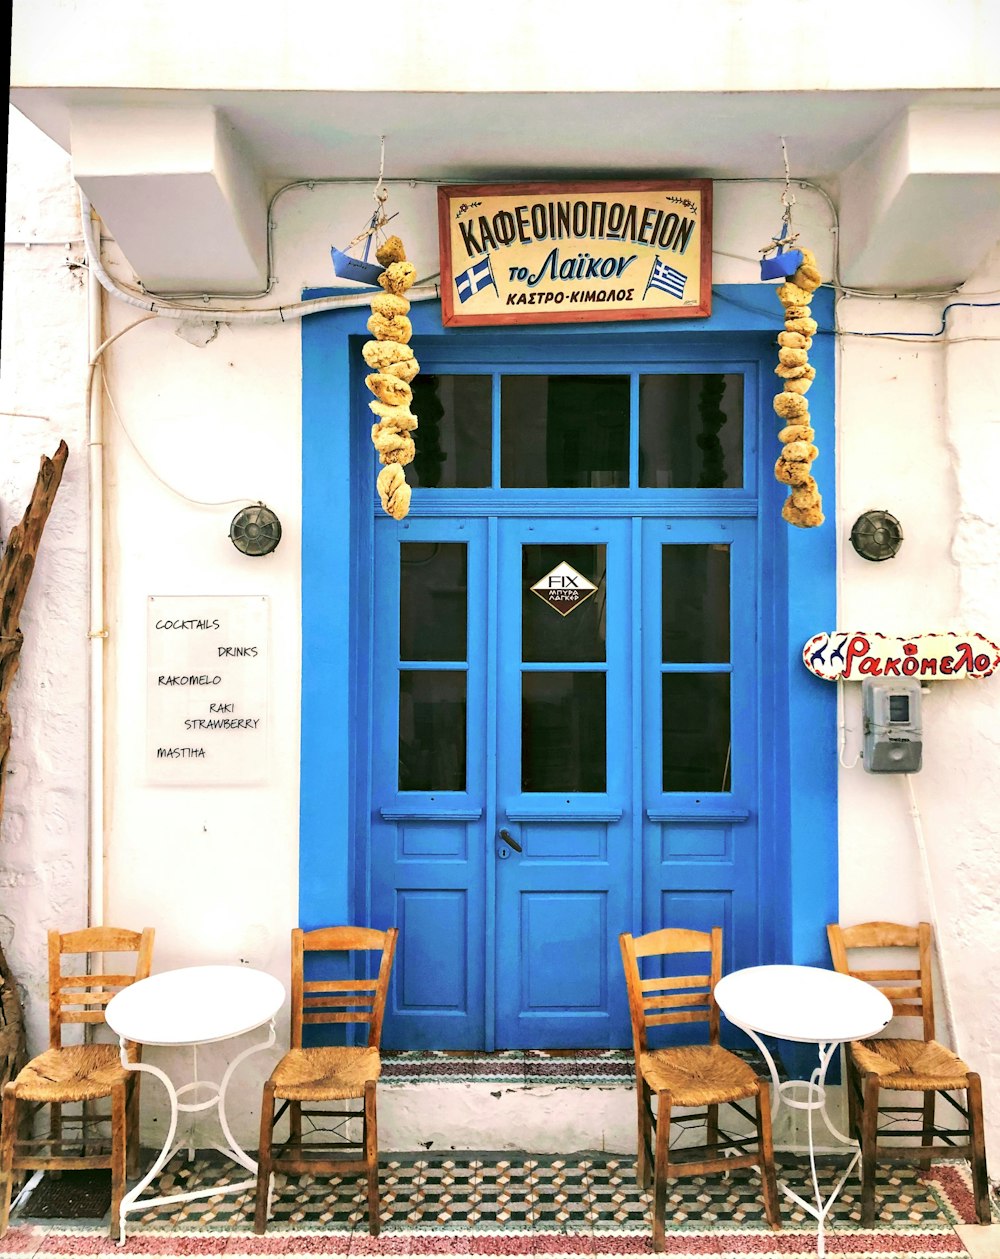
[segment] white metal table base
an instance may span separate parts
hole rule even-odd
[[[160,1080],[166,1090],[170,1103],[170,1118],[167,1135],[162,1148],[147,1173],[124,1195],[120,1206],[118,1244],[125,1245],[125,1221],[128,1213],[142,1209],[240,1191],[256,1186],[257,1163],[237,1142],[232,1133],[225,1110],[225,1095],[231,1078],[237,1067],[249,1057],[272,1047],[276,1038],[274,1019],[268,1025],[268,1038],[246,1048],[229,1063],[220,1083],[195,1080],[177,1089],[167,1074],[161,1069],[145,1062],[135,1062],[128,1059],[125,1039],[120,1037],[120,1052],[122,1064],[128,1069],[148,1073]],[[187,1141],[174,1142],[180,1113],[204,1111],[216,1107],[226,1145],[211,1147],[253,1174],[253,1178],[235,1183],[153,1197],[141,1198],[142,1193],[177,1152],[188,1145]],[[202,1088],[214,1090],[214,1094],[199,1102],[183,1102],[180,1096]]]
[[[780,1081],[776,1065],[772,1055],[758,1035],[746,1026],[743,1030],[753,1040],[767,1063],[772,1079],[772,1119],[776,1119],[782,1100],[788,1107],[807,1111],[808,1147],[814,1202],[807,1201],[798,1194],[783,1180],[778,1181],[779,1187],[787,1197],[816,1219],[818,1225],[817,1240],[818,1256],[825,1256],[825,1219],[861,1157],[860,1149],[855,1150],[846,1169],[829,1197],[824,1201],[818,1180],[813,1128],[813,1113],[818,1109],[829,1132],[842,1143],[849,1146],[854,1144],[853,1140],[838,1130],[827,1113],[825,1079],[830,1062],[842,1041],[819,1042],[819,1064],[812,1073],[809,1081],[797,1080]],[[793,1096],[798,1091],[805,1091],[805,1097]]]

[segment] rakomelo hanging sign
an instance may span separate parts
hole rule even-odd
[[[859,631],[838,631],[813,635],[803,647],[803,662],[812,673],[825,680],[862,680],[867,677],[880,678],[916,678],[922,681],[989,677],[1000,664],[1000,647],[979,633],[925,633],[904,638]]]
[[[711,180],[463,186],[445,186],[438,190],[443,325],[447,326],[630,320],[708,316],[711,309]]]

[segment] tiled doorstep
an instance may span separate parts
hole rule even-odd
[[[996,1224],[986,1227],[976,1224],[959,1224],[954,1227],[971,1259],[1000,1259],[1000,1225]]]
[[[479,1149],[549,1153],[555,1150],[569,1153],[592,1150],[626,1154],[636,1143],[633,1054],[622,1050],[581,1051],[502,1051],[495,1053],[429,1051],[384,1053],[379,1096],[379,1147],[388,1152],[420,1150],[439,1151]],[[764,1068],[753,1051],[739,1051],[760,1070]],[[782,1126],[778,1125],[775,1138],[781,1140]]]

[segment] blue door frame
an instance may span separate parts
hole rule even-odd
[[[836,690],[811,677],[800,663],[801,644],[817,629],[835,621],[835,539],[833,535],[833,338],[819,333],[811,355],[818,372],[809,400],[825,459],[817,466],[829,520],[825,528],[792,530],[779,518],[784,489],[769,476],[778,424],[769,403],[778,386],[770,372],[781,310],[767,285],[717,286],[708,320],[673,320],[651,325],[583,325],[566,329],[442,330],[436,302],[413,306],[414,345],[422,362],[438,371],[471,370],[499,359],[521,363],[524,370],[547,371],[549,363],[589,363],[598,351],[623,363],[753,360],[757,365],[756,398],[747,401],[747,415],[759,424],[753,473],[732,511],[733,524],[756,517],[755,587],[761,594],[756,630],[767,649],[759,682],[759,840],[768,881],[753,924],[727,924],[731,933],[753,938],[734,963],[771,960],[821,964],[826,960],[824,927],[837,913]],[[300,834],[300,923],[305,927],[371,919],[371,823],[369,761],[375,738],[371,712],[381,700],[379,675],[371,656],[377,507],[367,415],[364,410],[360,345],[366,337],[364,308],[313,315],[303,323],[302,755]],[[649,929],[670,906],[649,871],[655,844],[646,844],[645,873],[633,871],[633,893],[646,899],[634,929]],[[705,830],[670,857],[675,873],[687,866],[696,887],[698,863],[712,856]],[[821,326],[829,326],[833,302],[822,292],[812,304]],[[811,751],[807,770],[789,748],[792,730],[799,748],[805,731]],[[531,507],[510,490],[501,512],[522,516]],[[724,846],[732,819],[719,817],[717,837]],[[448,511],[458,521],[466,511],[458,492]],[[420,522],[420,491],[416,491],[409,521]],[[693,504],[679,515],[704,513]]]

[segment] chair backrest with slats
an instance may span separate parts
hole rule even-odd
[[[398,929],[393,927],[384,932],[364,927],[338,926],[307,931],[297,928],[292,931],[291,1046],[301,1049],[304,1024],[363,1023],[368,1025],[368,1047],[379,1046]],[[371,979],[344,977],[305,979],[305,953],[351,953],[378,951],[380,958],[377,976]],[[348,966],[353,972],[353,961],[349,959]]]
[[[714,988],[721,977],[722,957],[722,928],[715,927],[708,932],[676,928],[665,928],[636,937],[624,932],[619,937],[627,985],[634,1046],[637,1055],[648,1050],[648,1029],[656,1026],[680,1024],[708,1023],[709,1044],[719,1044],[719,1010],[714,998]],[[643,979],[639,959],[648,958],[664,959],[679,954],[704,954],[702,973],[685,975],[663,974],[668,964],[660,959],[652,968],[658,972]]]
[[[829,923],[827,931],[833,964],[836,971],[854,976],[878,988],[891,1001],[894,1016],[919,1018],[922,1022],[924,1041],[934,1038],[934,1014],[932,968],[932,936],[930,924],[923,921],[915,926],[878,921],[847,927]],[[907,953],[906,965],[900,968],[897,955],[895,969],[877,965],[877,954],[885,949]],[[848,958],[850,950],[874,951],[856,963]]]
[[[50,1046],[57,1049],[62,1043],[62,1029],[69,1024],[104,1024],[106,1005],[117,992],[150,974],[155,929],[147,928],[140,932],[110,927],[94,927],[66,933],[53,930],[48,933]],[[107,968],[112,961],[116,967],[115,972]]]

